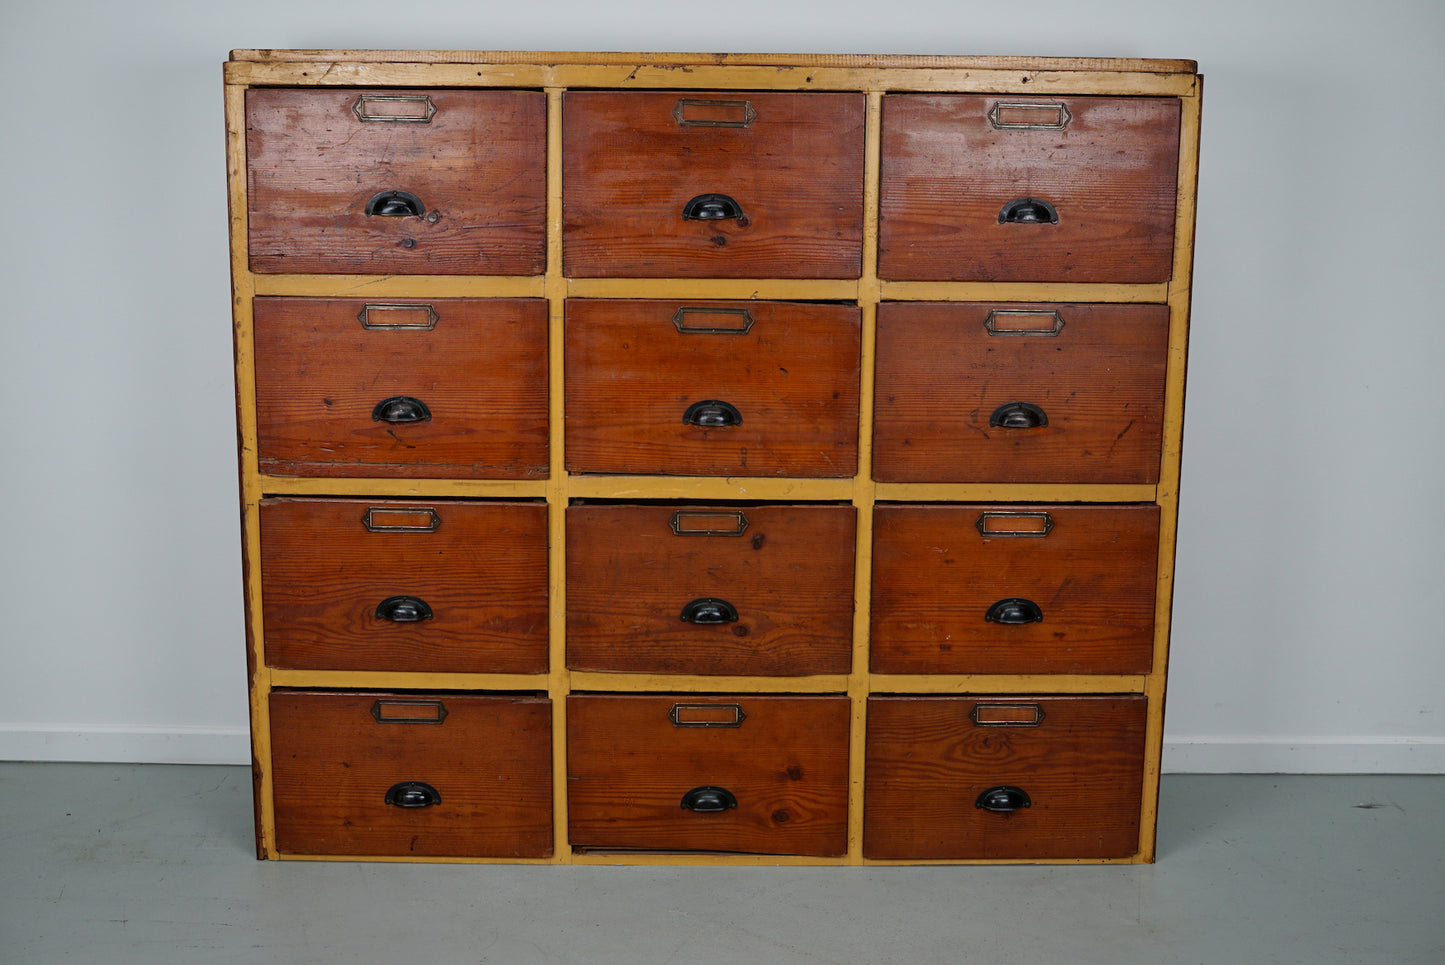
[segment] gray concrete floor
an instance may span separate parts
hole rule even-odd
[[[1166,776],[1162,790],[1159,863],[1150,867],[776,868],[519,867],[254,861],[247,770],[237,767],[40,764],[0,764],[0,963],[142,963],[348,963],[587,963],[735,965],[815,963],[1226,963],[1443,963],[1445,955],[1445,777]]]

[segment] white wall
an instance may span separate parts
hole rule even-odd
[[[231,378],[220,64],[231,47],[275,47],[799,51],[1194,57],[1207,75],[1194,314],[1166,763],[1176,770],[1445,771],[1445,649],[1440,615],[1445,541],[1440,376],[1445,370],[1445,312],[1441,312],[1445,6],[1433,0],[1031,2],[784,0],[480,3],[475,0],[209,3],[53,1],[0,6],[0,182],[9,197],[0,243],[0,419],[4,522],[0,537],[0,758],[244,761],[246,716]]]

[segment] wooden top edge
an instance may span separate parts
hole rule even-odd
[[[231,61],[285,63],[498,64],[597,65],[642,64],[672,66],[755,66],[841,68],[943,69],[1071,71],[1106,71],[1179,74],[1197,74],[1197,61],[1173,59],[1025,57],[1015,56],[878,55],[856,54],[681,53],[383,50],[321,50],[240,49],[231,51]]]

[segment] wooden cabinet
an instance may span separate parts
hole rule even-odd
[[[234,51],[226,72],[234,321],[258,855],[530,862],[879,863],[1153,860],[1179,479],[1201,81],[1192,62],[907,56],[534,54],[485,52]]]

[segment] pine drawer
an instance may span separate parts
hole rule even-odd
[[[851,664],[856,513],[852,505],[676,506],[618,505],[574,505],[567,509],[567,664],[571,669],[660,673],[769,675],[846,674]]]
[[[264,273],[519,275],[541,273],[545,260],[545,97],[540,92],[389,89],[252,89],[245,96],[250,269]]]
[[[1035,697],[874,696],[868,699],[868,715],[863,854],[874,859],[981,859],[1126,858],[1138,851],[1147,701],[1142,695]]]
[[[886,302],[879,306],[874,421],[874,479],[893,482],[1091,483],[1157,483],[1161,465],[1169,309],[1163,304],[1097,304]]]
[[[269,498],[260,503],[262,596],[267,665],[297,669],[478,673],[545,673],[548,667],[547,506],[541,502],[414,501],[295,498]]]
[[[551,771],[551,701],[541,697],[439,693],[348,693],[273,691],[269,698],[277,849],[284,853],[429,857],[456,856],[545,857],[553,851]]]
[[[1024,674],[1035,673],[1106,674],[1148,673],[1152,665],[1159,514],[1157,505],[1001,505],[987,504],[901,505],[877,505],[874,515],[870,665],[875,673]]]
[[[254,303],[258,451],[260,470],[280,475],[465,477],[526,479],[545,476],[548,469],[548,416],[547,303],[541,299],[381,299],[260,297]]]
[[[1167,281],[1172,273],[1181,108],[1178,99],[1147,97],[1078,97],[1044,98],[997,95],[893,94],[883,101],[879,273],[882,278],[923,280],[1152,283]]]
[[[846,851],[849,700],[844,696],[573,695],[567,698],[569,836],[573,848],[711,851],[828,856]]]
[[[859,309],[852,305],[761,301],[677,301],[572,299],[566,305],[565,349],[567,469],[576,473],[846,477],[856,473],[861,325]]]
[[[861,270],[863,209],[864,97],[859,93],[572,91],[565,95],[563,109],[563,239],[565,272],[571,277],[660,277],[857,278]]]

